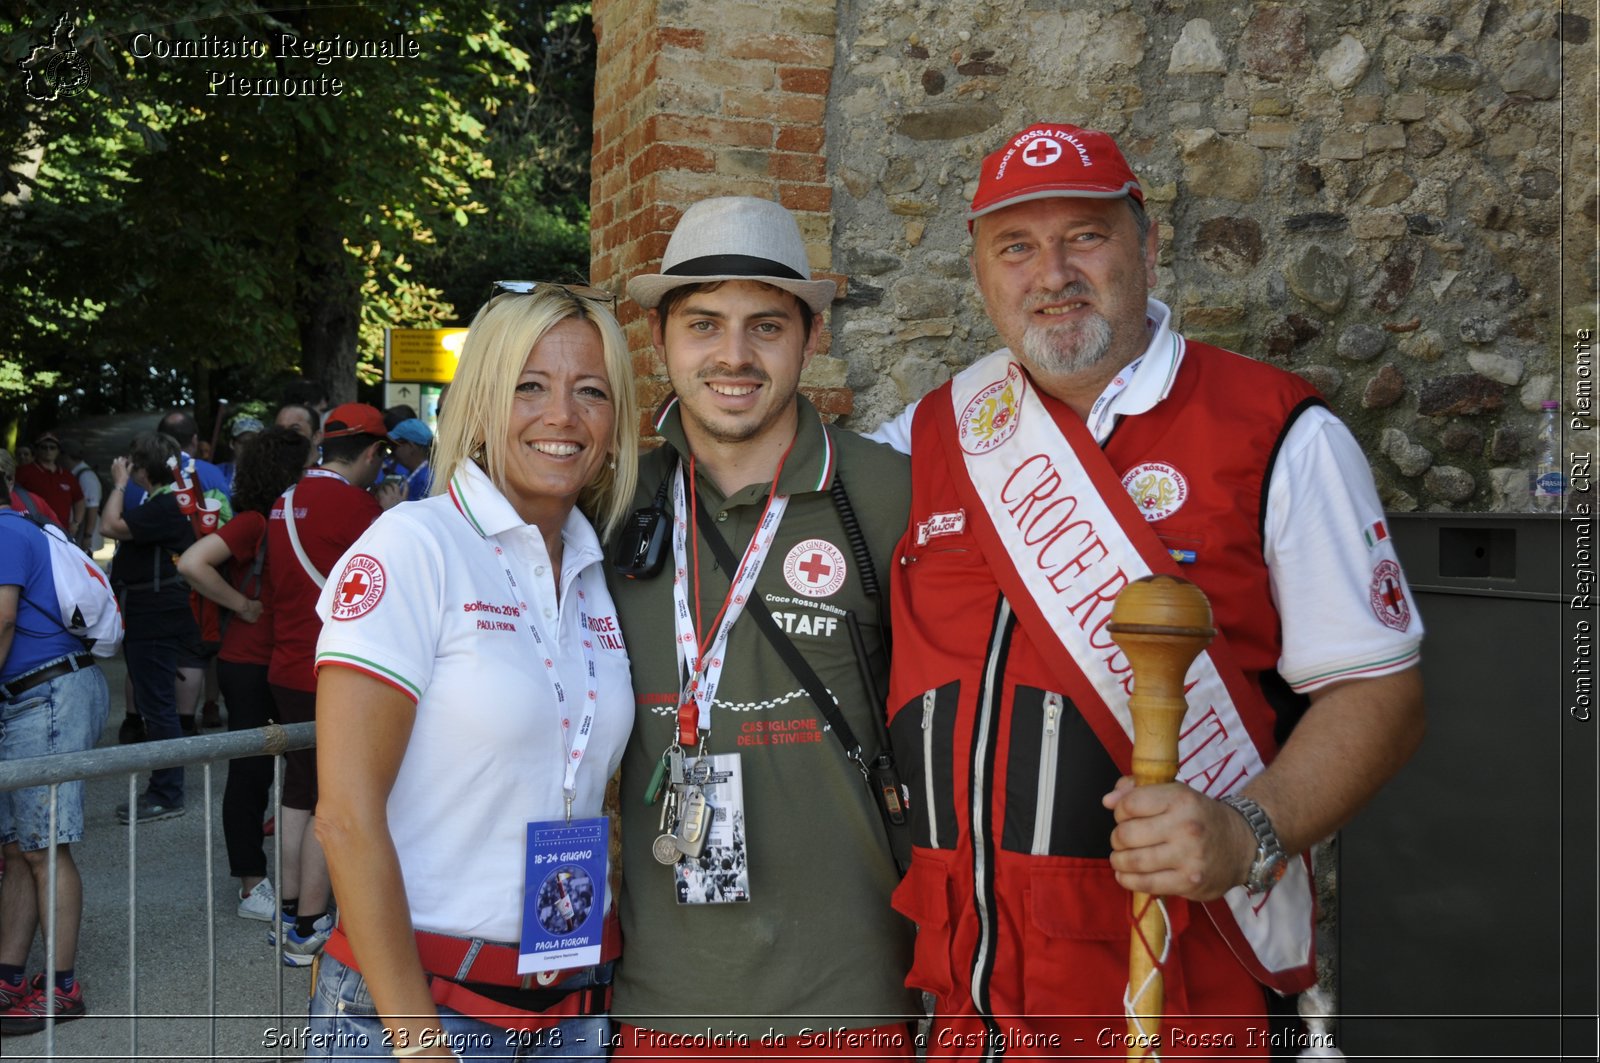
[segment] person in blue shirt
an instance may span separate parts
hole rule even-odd
[[[390,430],[388,438],[394,443],[395,456],[409,472],[406,477],[406,500],[413,501],[427,497],[431,484],[431,470],[429,466],[429,455],[433,440],[433,433],[424,422],[416,418],[409,418],[399,422]]]
[[[93,749],[105,723],[110,703],[106,680],[82,641],[65,629],[57,602],[49,546],[43,530],[8,504],[15,467],[11,455],[0,449],[0,761]],[[48,1007],[47,992],[54,992],[56,1022],[86,1015],[82,986],[75,981],[74,966],[82,908],[82,881],[69,848],[83,838],[82,780],[59,785],[55,837],[50,837],[50,788],[41,786],[0,793],[0,839],[9,873],[0,878],[0,1034],[11,1036],[42,1031]],[[55,844],[56,969],[52,979],[42,973],[26,980],[26,965],[35,935],[46,922],[50,902],[48,853]]]

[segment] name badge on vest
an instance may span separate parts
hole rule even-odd
[[[517,970],[520,975],[594,966],[601,961],[601,955],[609,848],[609,820],[603,816],[585,819],[536,822],[527,824],[527,852],[522,924]]]
[[[684,856],[673,864],[674,887],[678,903],[687,905],[739,903],[750,901],[750,890],[745,810],[743,803],[741,759],[738,753],[690,759],[686,765],[687,774],[706,802],[705,836],[697,854]]]

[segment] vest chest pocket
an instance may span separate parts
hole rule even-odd
[[[1006,805],[1000,845],[1006,850],[1038,856],[1062,856],[1107,859],[1110,854],[1110,835],[1115,826],[1114,814],[1101,805],[1101,798],[1113,788],[1121,773],[1073,702],[1059,693],[1018,685],[1013,694],[1005,775]]]
[[[959,695],[959,681],[926,691],[903,705],[890,722],[891,739],[902,773],[902,780],[911,792],[913,845],[927,848],[954,849],[956,840],[954,758],[953,742]]]

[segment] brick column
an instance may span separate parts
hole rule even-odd
[[[813,0],[769,0],[763,4],[722,0],[594,0],[593,21],[598,41],[591,194],[591,277],[622,294],[626,278],[657,270],[671,230],[684,209],[701,199],[724,195],[754,195],[780,201],[796,215],[815,275],[831,275],[832,202],[825,151],[825,114],[834,58],[836,11]],[[664,370],[651,345],[643,311],[623,294],[617,311],[628,335],[642,408],[652,411],[669,390]],[[854,397],[844,385],[845,363],[827,355],[828,333],[802,383],[806,394],[830,417],[849,413]]]

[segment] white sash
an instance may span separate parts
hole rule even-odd
[[[997,352],[954,377],[947,393],[952,407],[934,411],[955,483],[966,500],[988,563],[1031,638],[1123,771],[1129,770],[1133,727],[1127,704],[1132,678],[1130,665],[1106,631],[1116,593],[1129,582],[1156,572],[1180,574],[1081,422],[1063,406],[1059,423],[1020,365],[1006,352]],[[1236,791],[1264,768],[1263,756],[1239,712],[1239,701],[1258,701],[1220,636],[1198,657],[1185,677],[1189,707],[1180,741],[1178,780],[1215,799]],[[1250,898],[1242,885],[1206,907],[1240,958],[1259,980],[1281,989],[1303,988],[1312,963],[1313,893],[1308,860],[1291,860],[1285,878],[1263,898]]]

